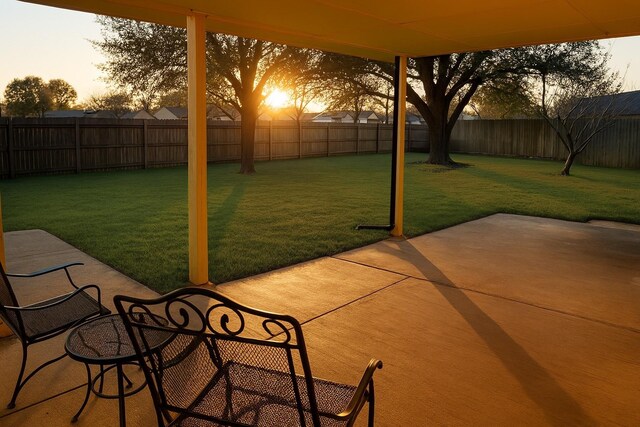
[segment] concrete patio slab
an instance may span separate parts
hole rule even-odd
[[[493,295],[640,331],[640,231],[541,218],[502,214],[498,214],[404,241],[387,240],[335,256],[341,259],[397,273]]]
[[[404,279],[406,276],[342,261],[334,258],[325,257],[320,259],[245,279],[215,286],[216,290],[247,305],[291,315],[303,323],[320,316]]]
[[[640,233],[628,227],[594,225],[499,214],[406,241],[385,241],[359,249],[215,287],[243,304],[293,315],[302,322],[315,375],[355,385],[371,356],[384,360],[384,368],[376,373],[376,425],[384,427],[434,425],[640,425],[640,317]],[[150,297],[157,294],[43,231],[6,233],[8,263],[11,270],[30,271],[60,262],[79,260],[87,264],[72,271],[79,283],[101,283],[108,307],[114,294],[122,293]],[[22,392],[15,411],[0,410],[0,426],[52,425],[67,426],[83,397],[84,372],[82,366],[66,359],[42,372]],[[16,339],[0,339],[0,375],[7,380],[0,387],[0,402],[7,402],[16,375],[20,353]],[[117,403],[93,397],[78,425],[113,426],[117,419]],[[156,425],[149,395],[144,391],[126,401],[129,426]],[[19,291],[24,299],[42,299],[42,287],[33,282]],[[38,359],[60,351],[63,337],[59,341],[45,344],[33,354]],[[64,286],[64,274],[46,286],[45,295],[57,294]],[[366,416],[360,418],[358,425],[365,425]]]
[[[638,425],[640,421],[640,364],[637,359],[640,349],[640,335],[632,331],[469,291],[465,291],[416,279],[408,279],[305,325],[305,332],[313,369],[317,375],[354,384],[370,356],[384,360],[384,368],[376,374],[377,418],[380,426],[459,425],[581,425]]]

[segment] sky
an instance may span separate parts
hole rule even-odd
[[[78,92],[78,101],[82,101],[95,94],[100,94],[108,91],[108,85],[98,67],[104,60],[103,56],[91,45],[90,40],[100,40],[100,27],[95,21],[95,15],[20,2],[16,0],[0,0],[0,98],[7,84],[16,77],[22,78],[28,75],[41,76],[45,81],[55,78],[62,78],[71,84]],[[640,36],[602,41],[612,56],[610,63],[611,67],[626,75],[625,90],[640,89]]]

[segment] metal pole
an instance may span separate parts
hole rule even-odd
[[[355,229],[382,229],[391,231],[394,236],[402,235],[402,193],[403,181],[400,163],[404,161],[404,140],[405,118],[406,80],[406,72],[407,58],[396,56],[395,60],[394,79],[394,99],[393,122],[392,149],[391,174],[390,202],[389,219],[389,225],[358,225]],[[399,228],[397,223],[398,217],[400,220]]]

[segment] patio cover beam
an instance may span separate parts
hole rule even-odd
[[[195,13],[186,17],[187,27],[188,104],[188,199],[189,211],[188,215],[189,229],[189,281],[194,284],[199,285],[208,283],[208,239],[207,206],[207,134],[206,111],[206,67],[205,44],[205,16]]]
[[[374,0],[279,0],[275,1],[253,0],[218,1],[194,0],[25,0],[29,2],[88,12],[184,27],[186,17],[195,11],[206,15],[205,26],[206,30],[304,47],[308,47],[392,62],[396,56],[416,57],[537,44],[628,36],[640,34],[640,0],[460,0],[456,1]]]

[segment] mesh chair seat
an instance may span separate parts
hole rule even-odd
[[[86,292],[81,290],[59,296],[23,307],[24,308],[34,308],[43,307],[40,309],[20,311],[26,337],[31,340],[35,340],[43,336],[63,330],[65,330],[83,320],[99,314],[108,314],[109,312],[99,302]],[[8,308],[7,315],[15,319],[16,313]],[[44,307],[50,304],[56,304],[50,307]],[[66,297],[68,300],[62,302]]]
[[[291,389],[292,378],[290,373],[272,370],[239,363],[230,362],[220,370],[203,393],[190,408],[192,412],[205,417],[213,417],[254,426],[299,426],[301,423],[296,401],[287,391]],[[328,414],[337,414],[345,409],[356,391],[355,386],[341,384],[317,378],[313,378],[316,397],[322,426],[345,426],[347,421],[331,419]],[[306,425],[313,425],[306,392],[305,378],[301,376],[295,377],[303,399]],[[195,417],[180,419],[179,425],[186,427],[213,426],[217,424]]]

